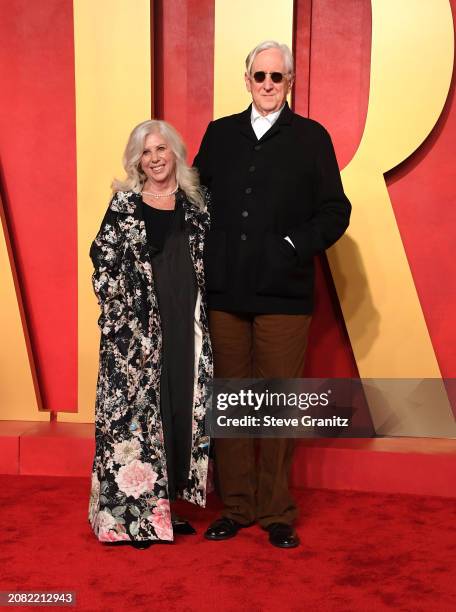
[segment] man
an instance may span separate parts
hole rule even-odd
[[[293,58],[288,46],[267,40],[253,49],[246,59],[245,84],[252,97],[252,104],[245,112],[210,122],[194,162],[200,173],[201,182],[212,191],[211,229],[206,250],[206,279],[208,292],[210,329],[214,353],[215,376],[219,378],[292,378],[302,376],[307,338],[313,305],[314,255],[323,252],[343,234],[348,225],[351,207],[344,193],[330,136],[319,123],[292,113],[285,99],[293,84]],[[271,544],[284,548],[296,547],[300,543],[293,524],[297,516],[297,508],[289,492],[288,483],[294,444],[290,439],[260,439],[258,457],[255,462],[254,439],[215,439],[215,453],[219,484],[224,508],[221,517],[208,528],[205,537],[211,540],[222,540],[235,536],[240,529],[256,522],[268,531]]]

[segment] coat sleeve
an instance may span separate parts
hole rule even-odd
[[[349,224],[351,205],[344,192],[336,157],[331,139],[327,131],[323,128],[317,151],[315,166],[314,212],[309,221],[290,232],[289,236],[298,252],[299,257],[304,261],[319,253],[323,252],[333,244],[343,235]]]
[[[198,169],[201,184],[210,189],[213,175],[211,160],[213,159],[212,149],[213,133],[213,122],[210,122],[203,137],[199,150],[193,162],[193,166]]]
[[[117,217],[117,212],[111,209],[111,204],[106,212],[97,235],[90,248],[90,256],[94,266],[94,271],[92,275],[92,283],[94,291],[101,309],[101,314],[98,321],[102,334],[107,336],[112,332],[117,331],[126,323],[120,264],[122,257],[123,242],[121,233],[118,226]]]

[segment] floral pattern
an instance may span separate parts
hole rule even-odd
[[[140,214],[141,195],[131,192],[117,192],[111,201],[90,252],[94,266],[93,285],[101,310],[98,322],[101,332],[100,355],[96,399],[95,431],[96,443],[89,507],[89,521],[99,540],[106,542],[141,540],[174,540],[167,487],[167,470],[160,410],[161,336],[160,316],[146,237],[145,225]],[[201,348],[195,371],[191,460],[187,486],[182,493],[182,499],[205,506],[209,440],[204,432],[205,403],[207,395],[207,386],[213,375],[212,354],[209,336],[204,283],[203,257],[204,239],[209,227],[209,192],[204,190],[206,208],[200,209],[188,201],[182,191],[178,192],[189,228],[189,247],[196,275],[199,293],[195,313],[195,346]]]
[[[149,519],[152,523],[155,531],[158,537],[163,540],[168,540],[172,539],[172,529],[170,528],[171,520],[170,505],[168,500],[160,499],[157,504],[153,509],[152,513],[149,517]]]

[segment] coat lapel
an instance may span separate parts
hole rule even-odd
[[[180,201],[184,209],[185,220],[189,231],[189,243],[190,253],[197,280],[198,286],[203,290],[204,282],[202,263],[204,246],[204,235],[206,227],[203,216],[207,216],[207,212],[202,211],[194,204],[189,201],[182,192],[179,192]]]
[[[119,218],[119,225],[124,234],[126,241],[130,247],[138,263],[139,267],[152,283],[152,270],[147,239],[145,223],[142,214],[141,195],[133,192],[127,192],[124,199],[117,202],[115,210],[123,214]]]
[[[242,134],[254,142],[257,142],[258,140],[254,131],[251,124],[251,109],[252,105],[250,104],[248,108],[237,116],[241,134]]]

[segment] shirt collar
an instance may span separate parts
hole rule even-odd
[[[279,110],[269,114],[265,116],[261,115],[255,106],[253,102],[252,103],[251,116],[251,120],[252,124],[258,119],[263,119],[267,120],[271,127],[275,122],[283,109],[285,105],[285,102]]]

